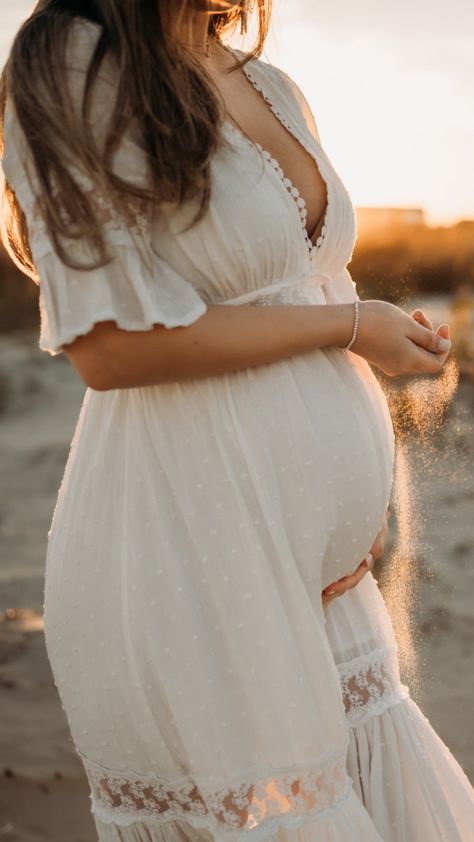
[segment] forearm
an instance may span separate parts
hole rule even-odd
[[[77,339],[64,349],[74,366],[86,383],[99,390],[138,387],[207,377],[274,362],[323,347],[341,345],[349,341],[353,327],[354,307],[351,303],[336,305],[243,306],[218,305],[209,306],[207,312],[190,326],[169,329],[159,325],[148,331],[122,331],[111,321],[98,323],[90,333]]]

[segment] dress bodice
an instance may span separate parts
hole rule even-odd
[[[238,303],[255,300],[265,287],[288,288],[303,281],[307,287],[310,277],[314,288],[324,286],[319,294],[320,304],[338,294],[329,289],[344,270],[351,258],[356,239],[356,224],[354,208],[348,192],[321,145],[314,120],[309,121],[301,102],[301,91],[297,99],[296,86],[281,70],[259,59],[252,59],[244,68],[245,74],[283,125],[312,157],[327,186],[328,201],[322,233],[314,245],[306,233],[306,209],[304,199],[288,178],[275,158],[259,144],[254,143],[229,122],[224,123],[222,129],[224,141],[213,159],[211,168],[213,193],[209,212],[204,219],[188,231],[181,233],[196,211],[195,203],[188,203],[180,210],[169,208],[155,220],[152,229],[153,247],[179,272],[193,281],[203,300],[214,303],[238,299]]]

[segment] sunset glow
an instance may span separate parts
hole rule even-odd
[[[426,208],[428,222],[450,223],[460,218],[474,218],[474,108],[474,7],[469,0],[454,0],[450,5],[434,0],[400,0],[396,3],[366,0],[319,4],[313,0],[276,0],[273,27],[267,50],[269,60],[283,68],[300,84],[310,103],[318,124],[322,142],[344,181],[356,205],[411,206]]]
[[[311,0],[275,0],[274,17],[265,57],[282,68],[301,86],[315,114],[323,144],[357,206],[401,206],[425,208],[428,223],[449,224],[463,218],[474,218],[474,108],[474,7],[470,0],[454,0],[449,5],[437,0],[401,0],[397,3],[361,0],[356,4],[346,0],[333,4],[319,4]],[[0,58],[3,64],[14,30],[33,6],[32,0],[20,0],[0,12]]]

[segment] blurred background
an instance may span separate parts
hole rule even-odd
[[[303,88],[315,115],[323,145],[356,204],[358,239],[350,269],[361,297],[387,298],[408,310],[420,305],[436,324],[450,321],[455,353],[441,378],[390,381],[381,378],[392,408],[398,447],[391,540],[387,557],[376,569],[396,626],[404,672],[414,697],[468,774],[474,779],[474,733],[471,716],[473,690],[474,508],[473,452],[474,366],[474,7],[469,0],[416,0],[316,3],[312,0],[277,0],[265,57],[282,68]],[[63,355],[52,358],[38,350],[38,287],[20,275],[0,250],[0,700],[0,840],[91,842],[96,838],[89,815],[88,792],[47,663],[42,634],[43,580],[47,533],[85,388]],[[5,61],[15,30],[34,5],[28,0],[0,5],[0,65]]]

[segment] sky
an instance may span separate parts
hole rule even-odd
[[[264,57],[286,71],[298,83],[309,102],[317,122],[322,144],[357,206],[423,207],[430,224],[450,224],[464,218],[474,218],[474,0],[314,0],[274,0],[274,15]],[[0,63],[4,61],[15,30],[34,5],[33,0],[0,0]]]

